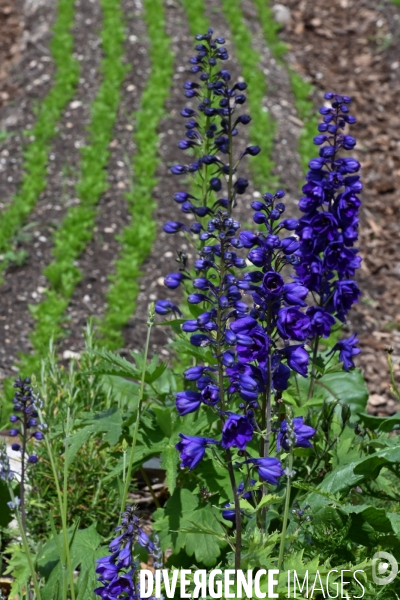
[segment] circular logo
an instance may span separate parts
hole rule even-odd
[[[391,554],[381,551],[374,554],[372,561],[372,578],[374,582],[379,585],[386,585],[392,582],[396,577],[398,573],[398,564],[395,558]],[[385,574],[390,567],[391,571],[386,576]]]

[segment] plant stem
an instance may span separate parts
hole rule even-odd
[[[226,448],[226,452],[228,473],[233,494],[235,510],[236,532],[235,557],[235,569],[237,572],[240,568],[241,558],[241,548],[242,528],[240,506],[240,501],[238,496],[230,448]],[[225,405],[224,390],[224,371],[221,357],[222,351],[222,340],[221,336],[222,326],[222,311],[218,296],[217,327],[217,359],[218,365],[219,391],[221,410],[224,414],[226,409]],[[220,288],[222,291],[225,274],[225,266],[222,261],[220,273]],[[221,247],[221,256],[224,256],[224,245],[222,242]]]
[[[20,532],[22,538],[22,542],[24,547],[28,562],[35,591],[36,600],[41,600],[41,596],[40,589],[36,573],[30,552],[30,550],[25,530],[23,526],[22,521],[21,515],[17,506],[15,502],[15,496],[10,482],[8,482],[8,489],[10,496],[11,500],[16,507],[15,510],[15,514]],[[29,592],[27,586],[27,598]]]
[[[280,571],[282,565],[285,546],[287,525],[289,512],[290,503],[291,483],[292,476],[293,458],[293,450],[291,447],[290,451],[288,465],[288,470],[286,490],[285,505],[284,509],[283,522],[279,554],[278,565],[278,570]]]
[[[319,342],[320,338],[321,337],[317,336],[314,341],[313,353],[312,360],[312,367],[310,383],[307,399],[311,398],[313,394],[315,381],[315,367],[318,351]]]
[[[137,413],[129,461],[128,468],[126,474],[123,493],[121,501],[120,513],[124,512],[128,494],[130,481],[131,481],[134,458],[137,441],[142,404],[144,392],[145,379],[147,362],[151,331],[154,320],[154,308],[150,307],[149,316],[147,323],[148,327],[145,348],[143,362],[141,382],[139,394]]]
[[[140,470],[144,480],[149,489],[150,493],[157,508],[160,508],[160,503],[156,494],[151,484],[151,482],[143,466]]]
[[[58,471],[54,459],[51,446],[47,434],[45,434],[44,439],[52,470],[53,478],[55,483],[61,519],[64,550],[67,566],[69,573],[70,584],[71,600],[75,600],[74,579],[74,574],[72,566],[69,543],[68,536],[66,506],[66,498],[64,499],[61,490],[58,478]],[[67,495],[67,489],[65,483],[66,472],[68,468],[67,462],[68,430],[65,444],[64,467],[64,494]],[[40,423],[44,425],[43,415],[41,409],[37,407]],[[67,584],[64,587],[65,599],[67,596]],[[69,417],[67,417],[67,425],[69,428]],[[65,573],[65,564],[64,563],[63,568]]]
[[[20,492],[20,501],[21,519],[21,523],[26,536],[26,519],[25,496],[25,482],[26,464],[25,466],[26,458],[26,448],[28,431],[27,424],[27,416],[24,412],[23,419],[22,444],[21,455],[21,469]]]

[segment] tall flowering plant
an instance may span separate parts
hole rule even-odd
[[[261,148],[250,146],[237,155],[234,144],[239,133],[238,125],[249,123],[250,115],[235,114],[245,103],[245,82],[232,83],[229,71],[220,68],[218,61],[228,58],[221,38],[213,39],[211,29],[206,35],[198,36],[197,55],[191,59],[193,72],[200,74],[200,84],[190,81],[185,84],[186,96],[201,101],[197,108],[185,107],[181,113],[186,119],[187,139],[179,142],[179,148],[194,150],[196,160],[188,165],[174,165],[171,170],[174,174],[198,174],[200,195],[180,191],[174,195],[183,212],[191,212],[196,218],[191,226],[175,221],[165,223],[164,230],[169,234],[185,231],[199,254],[191,270],[185,258],[179,271],[166,276],[165,285],[172,290],[184,283],[189,305],[199,307],[196,318],[183,321],[182,330],[190,335],[190,344],[210,350],[211,361],[188,368],[184,375],[188,388],[176,394],[176,408],[180,416],[200,410],[213,411],[215,418],[209,437],[195,437],[182,434],[176,447],[180,454],[182,468],[195,469],[208,449],[224,461],[229,472],[233,505],[225,507],[224,516],[234,521],[236,528],[235,568],[240,566],[242,512],[240,506],[241,497],[246,499],[247,487],[257,485],[251,474],[255,472],[265,493],[268,485],[277,485],[284,472],[278,453],[296,446],[309,447],[315,431],[300,418],[277,420],[282,392],[288,388],[291,374],[308,377],[309,354],[306,347],[312,337],[315,318],[305,302],[310,289],[299,275],[304,250],[299,232],[303,222],[285,216],[284,192],[267,193],[251,204],[256,231],[243,230],[233,214],[239,196],[245,192],[248,182],[238,172],[244,155],[257,155]],[[180,309],[168,300],[159,300],[155,311],[163,315],[171,311],[181,315]],[[288,278],[288,269],[294,265],[297,270]],[[213,192],[221,196],[211,201]],[[272,444],[277,432],[277,446]]]
[[[359,173],[360,163],[353,158],[341,156],[343,151],[350,151],[357,145],[354,137],[345,133],[347,127],[357,121],[349,112],[351,98],[329,92],[325,94],[326,105],[319,110],[324,120],[318,125],[319,134],[314,139],[314,143],[320,147],[319,156],[311,160],[306,178],[307,182],[302,189],[304,195],[299,202],[299,208],[304,214],[299,220],[296,230],[300,243],[298,254],[299,259],[295,267],[298,282],[309,289],[315,303],[306,310],[310,320],[310,334],[314,363],[317,356],[320,337],[327,338],[334,324],[338,321],[345,323],[347,314],[360,295],[360,290],[353,279],[356,269],[360,267],[361,259],[355,246],[358,240],[359,210],[361,203],[358,194],[362,189]],[[333,351],[338,351],[345,370],[354,367],[353,356],[360,352],[356,345],[358,341],[354,335],[335,345]]]
[[[172,166],[172,174],[192,176],[190,192],[177,192],[174,197],[183,212],[194,215],[193,224],[171,220],[163,228],[169,234],[184,233],[198,254],[192,268],[185,254],[178,253],[179,271],[165,276],[165,287],[173,289],[183,285],[192,318],[181,320],[182,331],[189,334],[190,345],[208,350],[203,364],[198,363],[184,371],[185,389],[176,393],[176,408],[180,416],[204,410],[214,413],[207,436],[181,435],[176,447],[180,454],[182,468],[195,469],[208,451],[228,468],[232,499],[224,508],[223,517],[233,522],[236,530],[235,547],[235,568],[239,569],[244,513],[240,506],[243,499],[258,502],[260,490],[266,495],[269,486],[279,486],[282,476],[286,475],[287,484],[279,562],[281,567],[290,502],[290,486],[293,473],[293,451],[295,447],[310,448],[316,431],[301,416],[295,417],[282,401],[282,393],[288,388],[290,379],[311,377],[311,396],[320,337],[327,338],[337,320],[342,321],[360,293],[352,278],[361,261],[354,246],[357,239],[360,181],[358,160],[339,156],[340,150],[352,150],[356,141],[343,130],[356,119],[349,114],[350,98],[331,93],[324,95],[328,104],[321,109],[323,121],[313,142],[320,147],[319,157],[311,160],[299,206],[304,215],[299,219],[287,217],[283,190],[265,194],[251,204],[255,230],[242,230],[234,210],[249,183],[240,173],[242,158],[259,154],[260,147],[250,146],[240,153],[236,148],[241,126],[251,121],[250,115],[238,113],[245,103],[246,82],[233,82],[229,71],[219,64],[228,58],[223,39],[213,38],[211,30],[197,37],[197,55],[190,59],[191,71],[199,76],[199,82],[185,82],[185,96],[198,102],[180,111],[186,122],[186,139],[179,142],[179,147],[194,157],[194,161]],[[346,370],[354,366],[352,358],[359,351],[355,346],[357,340],[353,337],[336,344],[329,353],[338,352]],[[156,312],[162,315],[172,312],[182,317],[181,309],[166,298],[156,303]],[[258,525],[265,530],[265,508],[258,517]],[[282,466],[281,453],[288,457],[286,469]]]

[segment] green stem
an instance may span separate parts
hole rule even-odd
[[[142,403],[144,392],[146,369],[150,338],[151,331],[154,320],[154,310],[152,306],[150,310],[148,322],[147,321],[148,327],[145,347],[143,363],[141,382],[139,393],[139,398],[135,425],[128,467],[125,480],[123,493],[121,502],[120,513],[122,513],[125,509],[128,494],[129,486],[131,479],[135,452],[139,427],[139,423],[141,414]]]
[[[63,529],[65,532],[64,543],[68,545],[68,551],[66,555],[69,573],[70,575],[70,582],[71,600],[75,600],[74,579],[74,575],[72,566],[71,557],[69,550],[69,544],[67,534],[67,517],[68,495],[68,466],[67,455],[70,431],[70,407],[68,404],[67,411],[66,433],[65,444],[65,450],[64,470],[63,493]]]
[[[288,470],[286,490],[286,494],[282,528],[279,554],[278,565],[278,569],[280,572],[282,566],[285,546],[286,539],[286,535],[288,519],[290,503],[291,483],[292,476],[293,458],[293,450],[291,447],[290,451],[288,465]]]
[[[150,493],[157,508],[161,507],[159,500],[152,486],[150,479],[147,474],[143,466],[140,470],[144,480],[149,489]]]
[[[312,396],[314,391],[315,379],[315,368],[318,351],[319,341],[320,340],[319,336],[317,336],[314,341],[313,353],[312,360],[312,367],[310,385],[309,387],[307,399],[309,400]]]
[[[10,482],[8,482],[8,489],[10,496],[11,500],[15,507],[15,514],[20,532],[23,544],[27,558],[35,591],[36,600],[41,600],[41,596],[39,584],[37,580],[37,576],[32,559],[28,542],[25,530],[23,526],[21,516],[18,508],[16,505],[16,499]],[[28,595],[28,586],[27,588],[27,597]]]
[[[74,574],[72,566],[68,536],[66,508],[67,504],[66,498],[64,499],[61,490],[58,478],[58,471],[54,459],[51,446],[47,434],[45,434],[44,439],[51,466],[53,477],[55,483],[62,525],[62,532],[65,557],[69,574],[70,584],[71,600],[75,600],[74,579]],[[66,497],[67,491],[65,480],[67,469],[67,450],[68,442],[66,437],[65,447],[64,464],[64,493]],[[44,424],[43,416],[39,407],[38,409],[39,420],[43,426]],[[67,585],[65,585],[64,587],[66,599]],[[67,426],[69,426],[68,417],[67,418]],[[65,572],[65,563],[63,569]]]

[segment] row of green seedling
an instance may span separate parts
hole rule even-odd
[[[155,205],[153,198],[153,191],[157,182],[156,171],[160,161],[158,150],[159,139],[158,132],[159,123],[166,113],[165,106],[172,80],[174,58],[171,49],[171,41],[165,30],[165,14],[162,0],[143,0],[143,16],[148,32],[151,71],[141,98],[140,106],[134,117],[135,122],[134,139],[136,150],[132,166],[133,176],[131,190],[126,196],[132,223],[125,228],[119,238],[121,245],[121,252],[115,264],[115,272],[110,278],[110,286],[107,296],[107,307],[105,315],[99,324],[102,344],[110,348],[117,348],[123,345],[122,330],[135,310],[142,264],[150,252],[155,239],[157,226],[153,216]]]
[[[59,0],[56,20],[53,27],[53,35],[50,47],[56,69],[53,86],[38,108],[38,116],[34,127],[25,133],[31,136],[32,141],[25,149],[23,154],[22,179],[19,189],[9,206],[2,212],[0,220],[0,252],[3,256],[13,250],[15,236],[35,207],[41,192],[46,188],[48,157],[53,139],[57,132],[57,125],[67,104],[74,96],[80,73],[79,63],[73,56],[74,39],[70,32],[74,19],[74,6],[75,0]],[[8,263],[7,258],[0,261],[0,278]]]
[[[258,21],[262,29],[265,41],[276,60],[287,68],[289,78],[292,92],[294,97],[294,102],[298,117],[303,121],[303,127],[300,134],[298,142],[298,151],[303,171],[307,171],[309,160],[315,155],[315,147],[312,140],[316,132],[318,121],[318,115],[313,113],[313,103],[310,98],[313,91],[313,86],[294,70],[287,62],[283,60],[288,49],[286,44],[279,37],[279,32],[282,26],[274,20],[273,12],[266,0],[252,0],[257,10]]]
[[[123,61],[125,32],[123,14],[119,0],[100,0],[102,12],[102,29],[100,34],[103,53],[100,68],[102,79],[98,92],[91,106],[91,120],[87,130],[88,141],[81,151],[80,175],[76,188],[76,194],[79,199],[80,204],[69,208],[61,224],[54,237],[53,260],[43,271],[50,283],[44,301],[30,307],[36,322],[35,328],[30,337],[33,347],[33,353],[22,355],[20,366],[26,374],[39,368],[40,360],[47,352],[50,339],[56,340],[64,334],[63,325],[66,318],[65,313],[73,293],[82,276],[82,272],[76,265],[77,260],[93,237],[98,202],[108,187],[106,169],[110,154],[109,145],[112,139],[113,131],[120,102],[121,88],[127,69]]]

